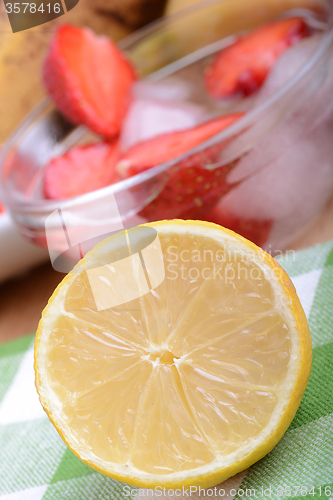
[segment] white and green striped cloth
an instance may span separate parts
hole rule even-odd
[[[134,489],[95,472],[74,456],[61,439],[40,406],[34,385],[33,360],[33,335],[0,346],[0,500],[101,500],[153,498],[262,498],[333,499],[333,241],[278,259],[293,280],[308,318],[312,334],[313,348],[313,367],[309,383],[300,407],[286,434],[272,452],[249,469],[220,485],[215,489],[188,492],[154,491]]]

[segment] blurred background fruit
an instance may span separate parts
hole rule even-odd
[[[322,0],[257,0],[253,0],[249,3],[248,0],[242,0],[242,12],[247,4],[249,11],[253,10],[256,8],[261,8],[266,7],[273,10],[277,9],[281,11],[292,8],[310,8],[312,9],[321,8],[323,4]],[[190,5],[199,4],[203,0],[169,0],[167,5],[166,12],[167,14],[171,14],[180,10],[192,6]],[[228,3],[233,4],[232,0]]]
[[[159,30],[158,34],[154,33],[146,37],[146,42],[141,44],[136,53],[132,53],[133,59],[140,67],[143,74],[148,74],[180,58],[184,57],[205,46],[215,42],[223,37],[227,37],[272,21],[280,14],[290,9],[304,8],[319,12],[323,10],[325,4],[324,0],[250,0],[226,0],[222,1],[206,0],[169,0],[166,7],[165,14],[173,14],[182,9],[201,4],[207,7],[197,12],[193,8],[193,12],[188,14],[185,19],[181,19],[173,24],[173,29],[168,28]],[[163,48],[164,54],[163,62],[160,55]],[[200,31],[192,28],[196,26],[200,26]]]
[[[119,40],[141,26],[161,15],[165,6],[166,0],[80,0],[79,4],[65,15],[41,26],[13,34],[5,10],[4,3],[0,2],[0,114],[1,118],[0,127],[0,143],[4,142],[16,126],[24,119],[26,115],[42,98],[45,94],[41,81],[41,67],[50,41],[56,28],[64,22],[92,28],[96,33],[109,35],[115,41]]]
[[[153,21],[163,15],[164,10],[168,0],[90,0],[91,4],[93,4],[94,12],[105,17],[118,20],[122,24],[133,30],[137,29]]]

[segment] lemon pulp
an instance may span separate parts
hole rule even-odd
[[[290,378],[295,366],[298,339],[290,333],[292,321],[272,284],[271,276],[245,254],[228,253],[223,242],[199,234],[166,232],[160,235],[166,274],[164,281],[153,291],[129,303],[102,311],[97,310],[87,275],[84,271],[72,278],[63,301],[63,308],[52,321],[47,340],[48,348],[44,355],[44,369],[57,413],[61,414],[62,428],[70,429],[72,449],[84,449],[99,462],[142,473],[163,476],[184,471],[202,470],[216,463],[231,463],[240,450],[252,449],[256,442],[260,443],[266,430],[272,426],[285,405],[285,399],[291,391]],[[107,262],[106,253],[100,264]]]

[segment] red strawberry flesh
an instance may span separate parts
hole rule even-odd
[[[130,101],[130,90],[136,78],[133,67],[113,42],[106,37],[97,37],[91,30],[68,25],[63,25],[57,30],[44,65],[44,82],[47,90],[61,112],[73,123],[85,125],[95,132],[107,138],[113,138],[119,135]]]
[[[97,143],[71,149],[63,155],[52,159],[47,166],[45,171],[43,188],[45,197],[49,199],[66,199],[75,197],[107,186],[117,181],[117,176],[115,168],[116,163],[119,158],[119,147],[117,141],[113,143]]]
[[[162,163],[170,161],[186,153],[231,125],[241,117],[244,113],[235,113],[212,120],[194,128],[171,133],[164,134],[138,144],[129,149],[121,158],[117,168],[120,174],[124,177],[130,177],[137,174],[154,167]]]
[[[290,47],[305,37],[310,35],[310,31],[303,19],[294,17],[271,23],[241,38],[230,46],[222,50],[216,57],[212,64],[205,71],[205,82],[208,93],[216,98],[228,97],[238,93],[248,96],[260,88],[271,70],[281,55]]]
[[[267,241],[273,225],[273,220],[260,220],[247,218],[245,213],[243,217],[238,216],[218,205],[206,215],[205,219],[210,222],[213,222],[229,229],[237,233],[261,247],[265,245]]]
[[[164,218],[200,218],[231,188],[226,182],[226,177],[230,170],[235,166],[236,162],[208,171],[205,167],[218,161],[221,152],[226,143],[224,142],[207,148],[199,153],[195,153],[176,163],[167,174],[168,178],[163,189],[151,203],[141,211],[140,215],[149,220],[158,220]],[[116,168],[122,177],[128,177],[150,169],[160,164],[174,159],[186,153],[234,123],[243,116],[242,112],[216,119],[192,129],[162,135],[137,145],[123,155]]]

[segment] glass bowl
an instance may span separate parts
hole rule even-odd
[[[216,164],[206,163],[201,167],[219,173],[224,167],[227,172],[224,190],[212,197],[210,188],[194,201],[190,211],[191,217],[218,223],[239,232],[267,250],[278,253],[313,222],[333,193],[333,34],[332,5],[308,0],[279,1],[257,0],[250,6],[247,0],[213,0],[200,3],[176,15],[168,16],[133,34],[119,44],[140,71],[144,84],[166,86],[180,82],[187,87],[186,101],[201,106],[209,119],[230,112],[243,111],[245,115],[231,126],[181,157],[183,159],[224,143]],[[45,200],[42,195],[43,172],[49,160],[76,145],[97,140],[87,129],[70,124],[56,109],[53,103],[45,99],[6,143],[0,159],[0,196],[22,234],[37,245],[47,246],[55,256],[67,252],[75,261],[107,234],[157,217],[150,208],[177,174],[180,158],[161,164],[150,170],[99,190],[70,200]],[[237,98],[226,101],[212,100],[205,91],[202,76],[204,69],[217,51],[231,43],[239,34],[269,21],[293,15],[304,16],[317,33],[285,52],[261,90],[250,98]],[[171,203],[158,218],[186,218],[180,209]],[[308,3],[315,7],[307,11]]]

